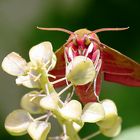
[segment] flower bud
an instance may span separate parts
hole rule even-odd
[[[20,110],[16,110],[10,113],[7,117],[5,121],[5,127],[8,132],[12,135],[17,135],[15,136],[22,135],[23,135],[27,133],[27,129],[29,125],[32,120],[29,114],[29,113],[24,110],[18,109]]]
[[[31,61],[34,65],[41,65],[46,64],[50,61],[51,62],[53,54],[52,45],[50,42],[43,42],[31,48],[29,52],[29,56]]]
[[[11,75],[16,76],[22,75],[25,74],[25,73],[27,69],[27,64],[25,60],[26,59],[24,59],[18,54],[14,52],[13,52],[9,54],[4,58],[4,59],[2,63],[2,67],[4,71]]]
[[[101,103],[104,109],[105,113],[105,118],[102,120],[98,122],[97,123],[98,126],[105,128],[111,128],[114,124],[115,123],[117,118],[118,118],[117,110],[116,106],[114,102],[108,99],[105,100],[104,99]]]
[[[42,98],[40,101],[40,106],[44,108],[45,109],[52,111],[58,110],[59,106],[59,100],[60,100],[57,94],[55,93],[54,93],[47,95],[47,96]]]
[[[112,127],[110,128],[106,128],[100,127],[100,130],[102,134],[108,137],[114,137],[118,135],[119,135],[119,134],[121,130],[121,123],[122,121],[120,117],[117,117],[117,118]]]
[[[99,103],[93,102],[95,103],[88,103],[84,106],[81,119],[82,119],[83,123],[84,122],[94,123],[99,121],[103,119],[104,119],[105,114],[103,106]]]
[[[63,117],[64,118],[68,120],[76,120],[74,121],[78,120],[77,121],[81,119],[82,110],[82,106],[80,102],[76,100],[72,100],[66,104],[64,104],[64,105],[60,110],[61,114]]]
[[[88,83],[92,81],[93,81],[93,80],[95,77],[95,68],[93,63],[90,59],[85,57],[86,56],[78,56],[74,58],[68,65],[66,69],[66,74],[67,80],[71,82],[74,85],[83,85]]]
[[[21,100],[21,104],[20,102],[22,108],[29,112],[29,113],[34,114],[40,114],[45,112],[46,111],[42,108],[41,108],[40,104],[40,100],[44,97],[37,95],[40,94],[36,91],[32,91],[28,93],[23,96]]]
[[[27,130],[29,134],[33,140],[46,140],[46,138],[48,134],[49,133],[51,128],[51,124],[47,122],[43,121],[35,121],[31,123],[30,124]]]

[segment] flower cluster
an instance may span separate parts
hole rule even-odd
[[[12,75],[17,77],[16,80],[16,84],[25,86],[29,88],[35,89],[24,95],[21,100],[21,109],[15,110],[8,115],[5,121],[5,127],[8,132],[13,135],[19,136],[28,133],[33,140],[45,140],[47,137],[51,139],[56,139],[56,137],[49,137],[48,135],[50,131],[53,127],[49,121],[49,117],[54,117],[59,123],[62,126],[63,132],[60,136],[57,136],[58,139],[69,140],[80,140],[78,133],[85,123],[91,123],[95,124],[99,126],[99,130],[97,134],[101,133],[106,136],[111,137],[117,136],[120,132],[121,128],[121,119],[118,115],[117,109],[115,103],[108,99],[102,101],[94,102],[89,102],[83,106],[79,101],[72,99],[74,92],[74,87],[78,85],[84,85],[94,80],[96,74],[95,67],[92,61],[88,58],[84,56],[78,56],[74,58],[71,62],[66,65],[66,74],[64,78],[55,81],[55,75],[49,74],[49,71],[53,69],[56,65],[57,59],[53,51],[52,46],[50,42],[44,42],[35,46],[30,49],[29,54],[30,62],[26,62],[20,55],[14,52],[7,55],[2,62],[2,66],[3,70]],[[63,80],[66,80],[67,86],[58,92],[53,85]],[[62,100],[61,97],[64,92],[67,92],[67,97]],[[66,90],[72,88],[71,92],[69,94]],[[92,135],[83,139],[86,140],[92,137]],[[50,77],[54,79],[53,83],[50,81]],[[39,117],[35,117],[36,115],[40,115]]]

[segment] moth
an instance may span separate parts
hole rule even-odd
[[[57,57],[57,62],[56,66],[50,73],[56,76],[57,79],[61,78],[65,76],[66,62],[66,61],[69,62],[73,60],[73,58],[80,55],[85,56],[91,59],[95,65],[96,75],[95,79],[90,83],[83,85],[75,86],[75,91],[78,96],[83,103],[92,102],[97,100],[99,94],[100,94],[102,78],[102,74],[104,78],[104,80],[121,84],[129,86],[140,86],[140,64],[136,62],[130,58],[126,56],[114,49],[109,47],[101,42],[100,41],[99,36],[98,38],[97,33],[105,31],[119,31],[129,29],[127,28],[107,28],[97,29],[93,31],[91,31],[87,29],[80,29],[74,32],[61,28],[43,28],[37,27],[42,30],[60,31],[68,33],[70,35],[68,39],[64,45],[59,49],[55,52]],[[61,82],[56,84],[55,87],[60,87],[66,84],[66,83],[67,82],[63,81]]]

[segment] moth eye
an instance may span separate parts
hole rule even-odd
[[[84,42],[86,46],[90,46],[89,45],[91,42],[89,38],[87,37],[85,37]]]

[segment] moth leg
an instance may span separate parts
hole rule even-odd
[[[98,102],[100,102],[99,97],[97,94],[96,90],[97,90],[96,84],[97,86],[97,81],[98,75],[102,65],[102,60],[100,58],[100,54],[101,56],[100,51],[98,48],[93,54],[92,56],[92,60],[94,64],[96,73],[94,80],[93,86],[94,94],[97,99]],[[92,85],[90,84],[88,88]]]
[[[65,65],[66,67],[65,67],[65,74],[66,74],[66,70],[69,63],[68,58],[66,53],[66,51],[64,51]],[[67,78],[66,78],[66,84],[68,86],[69,84],[68,84]],[[66,50],[66,49],[65,49]],[[66,76],[66,75],[65,76]]]
[[[92,41],[90,44],[91,45],[89,45],[85,55],[85,57],[89,56],[87,55],[92,52],[94,48],[94,45]]]
[[[99,59],[100,59],[100,54],[101,56],[100,51],[98,48],[93,54],[92,59],[92,60],[94,63],[95,69],[97,67]]]
[[[103,60],[99,59],[96,69],[96,75],[95,76],[93,88],[94,88],[94,94],[96,97],[98,102],[100,102],[99,97],[97,94],[96,89],[96,83],[97,85],[96,81],[97,83],[97,79],[100,69],[101,69],[102,61]]]
[[[96,70],[97,68],[97,66],[99,62],[100,54],[100,50],[98,49],[93,53],[92,60],[93,61],[96,72],[98,71]],[[86,90],[86,92],[87,92],[92,84],[92,82],[91,82]],[[97,76],[94,77],[96,78]],[[99,74],[95,74],[97,75]]]

